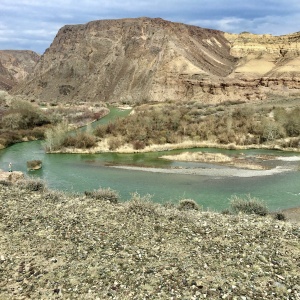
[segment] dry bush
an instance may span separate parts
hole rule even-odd
[[[37,126],[41,126],[50,123],[50,121],[46,114],[37,106],[27,101],[15,99],[11,103],[11,105],[4,115],[2,119],[1,124],[3,128],[12,129],[29,129],[33,128]]]
[[[144,142],[139,140],[136,140],[132,142],[133,148],[136,150],[144,149],[146,145],[145,144]]]
[[[117,191],[113,190],[110,188],[100,188],[97,190],[95,190],[91,192],[87,191],[85,191],[85,194],[86,196],[97,200],[101,200],[108,201],[115,204],[118,203],[119,199],[119,194]]]
[[[274,215],[274,219],[277,220],[282,221],[286,221],[287,219],[285,214],[281,212],[276,212]]]
[[[122,147],[123,142],[122,138],[118,136],[116,137],[110,137],[108,140],[108,142],[109,150],[113,151],[120,147],[121,145]]]
[[[50,128],[45,131],[45,137],[46,137],[44,145],[46,151],[55,151],[61,149],[62,146],[64,141],[68,134],[68,124],[65,120],[64,122],[60,123],[54,127]]]
[[[17,185],[21,188],[30,191],[41,191],[41,192],[46,190],[46,185],[44,181],[40,179],[36,179],[30,178],[29,179],[21,180],[17,181]]]
[[[66,136],[62,142],[62,146],[65,147],[73,147],[82,149],[86,149],[94,147],[96,144],[96,137],[93,135],[86,132],[77,132],[76,135],[70,135]]]
[[[127,202],[126,203],[125,210],[126,214],[130,215],[134,214],[136,215],[147,216],[157,214],[158,212],[157,210],[159,206],[159,204],[153,202],[152,200],[152,196],[148,195],[142,196],[137,193],[133,193],[132,195],[131,193],[131,199]]]
[[[233,196],[230,201],[230,208],[233,213],[237,213],[254,214],[261,216],[265,216],[268,214],[268,210],[266,204],[262,201],[258,199],[253,197],[253,198],[248,195],[246,199],[241,198],[237,196]]]
[[[192,199],[183,199],[179,201],[178,209],[181,210],[200,210],[200,206]]]

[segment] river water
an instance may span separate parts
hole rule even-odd
[[[91,191],[100,187],[109,187],[119,192],[123,200],[130,199],[131,194],[136,192],[142,195],[151,194],[153,201],[160,202],[170,201],[177,202],[181,199],[191,198],[207,209],[219,211],[229,206],[229,199],[234,195],[244,196],[249,195],[265,201],[271,211],[300,206],[300,154],[270,150],[244,150],[192,149],[188,151],[196,151],[219,152],[229,155],[237,155],[242,153],[247,157],[254,157],[259,154],[266,155],[274,155],[274,159],[267,162],[271,167],[287,168],[289,171],[271,175],[253,176],[242,177],[238,176],[218,176],[218,169],[224,172],[224,167],[209,164],[185,162],[176,162],[158,158],[165,154],[175,154],[188,150],[178,150],[157,153],[129,154],[106,153],[96,154],[46,154],[43,149],[43,143],[39,141],[19,143],[0,151],[0,169],[7,170],[9,162],[13,162],[13,169],[22,171],[30,176],[45,180],[49,188],[73,192]],[[214,175],[197,175],[149,172],[141,170],[134,170],[112,167],[117,166],[127,166],[148,167],[164,169],[196,168],[215,169]],[[35,159],[43,160],[43,168],[37,171],[26,171],[26,161]],[[129,112],[113,110],[113,118],[125,115]],[[102,119],[101,123],[111,120],[111,116],[106,119]]]

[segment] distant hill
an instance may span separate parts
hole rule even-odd
[[[228,100],[264,99],[268,93],[287,95],[299,92],[300,84],[299,67],[300,63],[299,52],[300,32],[283,36],[257,35],[245,32],[240,34],[231,34],[184,24],[171,22],[158,18],[138,18],[134,19],[100,20],[81,25],[67,25],[60,29],[53,42],[40,59],[34,71],[24,82],[14,89],[14,93],[18,93],[36,96],[44,100],[73,101],[96,101],[136,103],[142,101],[183,101],[220,102]]]
[[[28,74],[32,73],[34,68],[40,57],[37,53],[27,50],[0,50],[0,90],[9,90],[19,82],[25,79]]]

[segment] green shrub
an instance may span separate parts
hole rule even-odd
[[[87,196],[94,199],[108,201],[115,204],[118,203],[119,197],[119,196],[118,192],[113,190],[110,188],[100,188],[97,190],[95,190],[91,192],[87,191],[84,192],[86,196]]]
[[[266,216],[268,213],[267,205],[260,200],[256,198],[252,198],[248,195],[246,199],[239,198],[238,196],[234,196],[231,198],[230,205],[230,209],[231,209],[233,213],[239,213],[239,212],[247,214],[255,214],[261,216]]]
[[[181,210],[200,210],[200,207],[194,200],[190,199],[183,199],[179,201],[179,204],[178,209]]]

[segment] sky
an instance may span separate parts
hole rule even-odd
[[[170,21],[177,22],[234,33],[246,31],[258,34],[267,34],[280,35],[300,31],[300,0],[295,0],[0,0],[0,49],[31,50],[41,54],[49,47],[59,29],[64,25],[83,24],[93,20],[147,17],[159,17]]]

